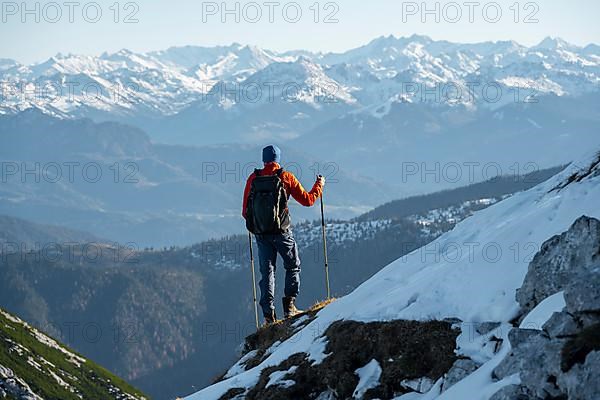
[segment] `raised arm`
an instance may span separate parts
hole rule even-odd
[[[311,207],[322,194],[323,187],[324,183],[324,178],[321,177],[317,179],[310,192],[306,191],[298,180],[292,173],[286,172],[286,181],[288,185],[288,189],[290,194],[297,202],[306,207]]]

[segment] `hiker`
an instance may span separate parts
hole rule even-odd
[[[295,302],[299,293],[300,279],[300,261],[297,245],[292,233],[288,204],[290,195],[301,205],[308,207],[312,206],[321,195],[326,179],[320,175],[310,191],[306,191],[295,176],[291,173],[282,169],[280,165],[281,151],[277,146],[271,145],[262,149],[262,160],[265,168],[256,170],[249,177],[245,187],[242,214],[246,221],[246,225],[249,231],[255,234],[258,250],[261,279],[259,283],[261,293],[260,302],[266,324],[272,324],[277,320],[274,305],[276,258],[278,253],[282,258],[286,273],[283,306],[285,318],[289,318],[302,312],[296,308]]]

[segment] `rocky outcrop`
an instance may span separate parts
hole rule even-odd
[[[525,388],[519,385],[508,385],[503,388],[493,395],[489,400],[540,400],[538,399],[532,398]]]
[[[523,329],[513,329],[509,334],[509,339],[513,350],[494,371],[494,376],[499,379],[503,379],[516,373],[520,374],[521,381],[526,390],[525,391],[534,398],[559,398],[563,391],[557,385],[557,378],[561,373],[561,350],[565,343],[564,339],[553,340],[540,331]]]
[[[563,311],[554,313],[539,330],[514,328],[508,335],[513,351],[494,369],[494,377],[500,380],[519,372],[521,384],[507,386],[493,396],[491,400],[550,399],[597,400],[600,396],[600,221],[583,216],[575,222],[568,231],[547,241],[531,263],[523,285],[516,295],[524,316],[548,297],[563,291],[566,305]]]
[[[448,389],[465,378],[478,369],[482,365],[470,359],[459,359],[454,363],[452,367],[445,376],[442,388],[443,392]]]
[[[598,279],[598,273],[593,273],[593,269],[600,265],[600,221],[586,217],[580,217],[569,230],[561,235],[552,238],[543,244],[540,251],[530,264],[527,275],[521,288],[517,292],[517,299],[525,315],[546,298],[558,292],[570,288],[571,295],[578,296],[584,295],[576,285],[585,285],[588,278]],[[588,299],[580,299],[578,307],[587,307]]]
[[[324,360],[318,363],[310,360],[307,354],[297,353],[278,365],[263,369],[256,385],[248,391],[242,388],[235,388],[228,391],[221,399],[255,399],[266,400],[322,398],[341,399],[359,398],[364,399],[391,399],[403,393],[425,393],[451,368],[457,358],[454,351],[460,330],[454,328],[452,323],[441,321],[420,322],[400,320],[396,321],[364,323],[353,321],[338,321],[329,326],[323,336],[326,343]],[[280,341],[275,341],[268,328],[249,338],[246,344],[246,350],[256,355],[270,353],[263,348],[275,345]],[[357,395],[361,380],[359,371],[365,371],[368,365],[376,365],[377,373],[374,381]],[[255,364],[249,360],[245,360],[246,368]],[[464,364],[465,368],[472,369],[470,365]],[[283,331],[281,326],[274,331]]]

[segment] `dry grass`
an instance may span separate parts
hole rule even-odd
[[[291,318],[287,319],[280,319],[271,324],[264,324],[258,329],[257,333],[263,332],[270,329],[276,329],[277,331],[279,325],[286,324],[290,322],[290,321],[294,321],[302,317],[307,315],[313,319],[317,313],[324,308],[338,299],[336,298],[332,298],[324,300],[315,303],[307,309]]]
[[[317,313],[328,305],[337,300],[336,298],[331,298],[316,303],[303,312],[291,318],[287,319],[277,320],[275,323],[261,326],[255,333],[246,338],[243,355],[255,350],[257,351],[256,356],[246,362],[245,365],[246,370],[253,368],[261,363],[268,349],[276,342],[282,342],[288,339],[297,331],[311,322],[315,318]],[[308,316],[308,319],[298,326],[292,326],[296,321],[304,316]],[[224,380],[224,373],[213,380],[213,384]]]
[[[337,298],[331,298],[316,303],[309,308],[304,314],[309,313],[315,313],[319,311],[337,300]]]
[[[286,340],[294,334],[297,330],[311,322],[315,318],[317,313],[328,305],[334,302],[337,299],[333,298],[315,303],[307,310],[289,319],[279,320],[272,324],[264,325],[254,334],[247,337],[244,353],[254,350],[258,350],[258,354],[263,353],[277,341],[282,342]],[[308,319],[298,326],[292,326],[299,319],[308,315]]]

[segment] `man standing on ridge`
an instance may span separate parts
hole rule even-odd
[[[270,324],[276,321],[274,301],[276,259],[278,253],[282,258],[286,272],[283,305],[285,319],[291,317],[301,312],[294,304],[299,293],[300,281],[300,260],[297,246],[291,230],[291,224],[288,206],[288,202],[290,195],[300,204],[307,207],[312,206],[321,195],[325,182],[325,177],[318,177],[310,192],[306,191],[295,176],[291,173],[282,169],[280,165],[281,151],[277,146],[271,145],[264,148],[262,152],[263,169],[257,169],[249,177],[245,187],[242,214],[246,221],[246,225],[249,231],[255,234],[258,250],[261,279],[259,283],[261,294],[260,303],[266,323]]]

